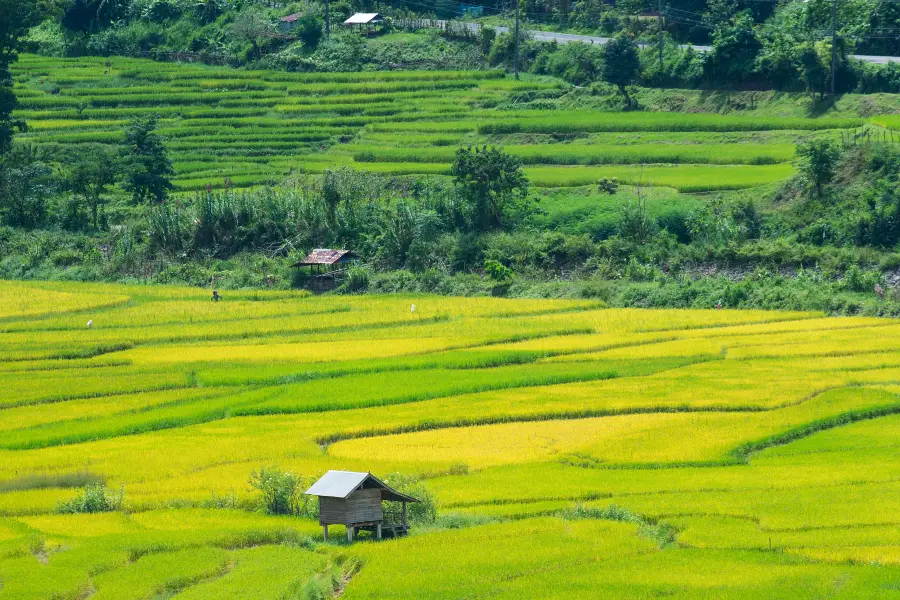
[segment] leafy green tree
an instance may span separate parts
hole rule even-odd
[[[830,74],[830,48],[827,49],[829,56],[823,56],[821,44],[805,43],[797,47],[796,65],[806,89],[815,99],[817,95],[819,100],[824,99],[828,90]]]
[[[497,148],[485,148],[460,148],[457,152],[451,171],[464,199],[468,204],[474,227],[478,230],[484,231],[503,226],[504,214],[518,201],[527,199],[528,181],[521,167],[521,160]]]
[[[632,100],[627,90],[627,86],[634,84],[640,72],[640,60],[637,46],[631,37],[626,34],[619,34],[607,43],[603,49],[603,58],[602,77],[604,81],[616,86],[624,97],[627,106],[631,108]]]
[[[800,168],[802,173],[814,184],[817,198],[821,196],[822,186],[832,180],[838,162],[840,158],[840,151],[835,144],[827,140],[817,140],[801,144],[797,148],[797,154],[800,158]]]
[[[105,195],[110,187],[119,177],[119,171],[117,159],[112,153],[99,148],[83,150],[73,166],[69,176],[69,180],[72,192],[81,197],[91,213],[93,229],[99,229],[99,215],[101,207],[107,202]]]
[[[262,12],[249,6],[237,14],[231,27],[233,38],[238,41],[250,45],[250,55],[258,57],[262,54],[261,48],[271,39],[270,34],[274,33],[274,26],[271,20]]]
[[[734,83],[743,81],[756,72],[757,58],[762,47],[754,29],[753,19],[748,11],[737,15],[729,22],[723,23],[716,28],[712,36],[712,49],[706,56],[704,70],[708,79],[715,82]]]
[[[86,32],[97,31],[126,16],[131,4],[128,0],[70,0],[66,5],[61,22],[66,29],[76,32]]]
[[[51,170],[31,146],[18,146],[0,160],[0,223],[10,226],[26,228],[35,228],[40,226],[46,221],[48,200],[56,191],[56,183]]]
[[[175,173],[161,139],[155,133],[157,122],[156,118],[134,119],[126,128],[123,151],[126,168],[125,189],[132,193],[135,204],[149,201],[158,203],[163,201],[173,187],[169,178]]]
[[[488,26],[482,26],[480,29],[480,48],[483,55],[488,56],[495,41],[497,36],[496,29]]]
[[[318,45],[323,35],[323,27],[319,20],[314,15],[306,15],[299,20],[297,28],[297,34],[299,38],[307,49],[315,49]]]
[[[24,127],[24,122],[12,119],[12,113],[18,103],[13,90],[11,75],[9,69],[11,64],[16,61],[21,47],[21,40],[31,27],[38,24],[43,15],[50,9],[41,0],[0,0],[0,156],[9,151],[15,129]]]

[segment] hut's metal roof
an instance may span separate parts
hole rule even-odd
[[[381,20],[381,15],[378,13],[356,13],[346,20],[344,23],[346,25],[375,23]]]
[[[356,254],[348,250],[332,249],[314,249],[305,259],[291,266],[294,267],[320,265],[332,265],[340,261],[345,258],[350,258]]]
[[[362,488],[380,488],[382,492],[382,499],[392,501],[419,502],[419,500],[395,490],[370,473],[330,470],[308,489],[304,494],[308,495],[337,498],[346,498],[356,490]]]
[[[290,15],[289,15],[282,18],[281,21],[285,23],[293,23],[298,21],[303,15],[303,13],[295,13]]]

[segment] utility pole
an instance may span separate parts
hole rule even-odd
[[[659,79],[660,87],[662,87],[664,66],[663,65],[663,26],[662,17],[663,9],[662,0],[658,0],[658,36],[659,58]]]
[[[832,7],[832,27],[831,64],[830,95],[833,103],[835,96],[836,57],[837,27],[837,0],[833,0]]]
[[[515,79],[519,80],[519,48],[520,38],[519,34],[520,8],[520,0],[515,0],[516,4],[515,34],[515,48],[514,67]]]
[[[325,0],[325,37],[329,37],[330,33],[329,4],[329,0]]]

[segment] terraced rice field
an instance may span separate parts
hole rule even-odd
[[[184,193],[227,186],[250,187],[283,183],[299,173],[319,173],[328,168],[345,165],[381,173],[447,175],[456,148],[469,145],[495,144],[520,157],[533,184],[546,188],[591,185],[601,178],[616,178],[626,183],[670,187],[685,192],[747,188],[790,178],[796,143],[814,136],[839,140],[841,131],[865,124],[862,119],[752,117],[670,113],[614,113],[583,110],[533,110],[527,101],[566,94],[567,84],[546,78],[516,81],[499,72],[383,72],[312,74],[243,71],[194,65],[177,65],[122,58],[52,59],[25,55],[15,68],[16,91],[22,103],[18,115],[28,120],[32,131],[19,140],[52,150],[85,143],[119,143],[128,119],[156,114],[177,170],[176,187]]]
[[[900,325],[888,320],[756,311],[610,310],[590,301],[418,297],[316,297],[284,292],[231,292],[214,305],[205,290],[93,284],[1,283],[0,299],[0,599],[103,598],[274,599],[311,597],[334,577],[344,598],[895,598],[900,582]],[[333,468],[419,475],[436,498],[440,520],[404,539],[374,543],[323,542],[315,520],[254,513],[249,472],[272,464],[311,478]],[[75,496],[88,479],[124,492],[124,511],[95,514],[57,514],[57,504]]]

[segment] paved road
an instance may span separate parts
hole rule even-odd
[[[546,42],[555,41],[560,44],[566,44],[572,42],[579,42],[595,44],[604,44],[611,38],[571,34],[564,33],[529,30],[528,33],[532,35],[536,40]],[[880,64],[885,64],[893,62],[900,62],[900,57],[888,56],[852,55],[853,58],[866,62]],[[705,52],[711,50],[711,46],[692,45],[681,45],[682,48],[692,47],[699,52]],[[508,32],[509,27],[496,27],[495,29],[501,33]],[[474,29],[481,25],[475,23],[471,23],[468,25]]]

